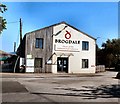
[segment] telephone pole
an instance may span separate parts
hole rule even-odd
[[[22,22],[21,17],[19,23],[20,21],[20,41],[19,50],[19,54],[16,60],[14,68],[14,74],[16,71],[17,64],[19,61],[19,59],[21,55],[21,50],[22,50],[21,46],[22,48],[21,42],[22,44]],[[14,47],[16,47],[16,44],[15,46],[16,43],[14,43]],[[14,50],[15,50],[15,49],[14,48]]]
[[[16,42],[14,42],[14,52],[16,52]]]
[[[20,45],[22,41],[22,21],[20,17]]]

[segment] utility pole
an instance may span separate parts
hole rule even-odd
[[[17,64],[19,61],[19,59],[21,55],[21,53],[22,47],[21,49],[22,44],[21,46],[22,40],[22,22],[21,17],[19,23],[20,21],[20,39],[19,52],[20,52],[18,57],[17,58],[17,59],[15,63],[14,70],[14,74],[16,71]]]
[[[14,53],[16,50],[16,42],[14,42]]]
[[[20,17],[20,45],[22,41],[22,21]]]
[[[21,57],[22,49],[22,43],[21,45],[22,41],[22,21],[20,17],[20,43],[19,47],[20,53],[19,53]]]

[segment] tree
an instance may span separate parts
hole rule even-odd
[[[105,66],[111,68],[109,67],[114,67],[118,65],[119,63],[120,65],[120,39],[113,39],[111,40],[109,39],[104,43],[102,45],[103,48],[100,50],[96,52],[98,53],[99,51],[99,56],[101,53],[102,58],[101,56],[101,60],[98,60],[100,64],[102,61],[102,64],[105,64]]]
[[[0,16],[0,35],[4,28],[5,29],[6,29],[6,25],[7,23],[5,18],[4,20],[4,18]],[[6,5],[0,3],[0,13],[4,13],[7,9]]]

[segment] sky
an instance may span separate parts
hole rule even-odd
[[[19,27],[20,29],[19,22],[20,17],[22,20],[22,32],[23,36],[28,32],[29,32],[48,26],[64,21],[69,24],[84,32],[97,39],[97,43],[100,48],[102,44],[102,43],[107,41],[105,40],[109,39],[113,39],[118,38],[118,2],[1,2],[7,6],[8,10],[1,15],[7,20],[7,29],[3,31],[1,37],[0,36],[0,41],[2,41],[2,45],[0,46],[0,50],[2,50],[8,52],[13,52],[14,50],[14,42],[16,42],[18,48],[19,44]]]

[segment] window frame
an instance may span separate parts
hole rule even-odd
[[[82,69],[88,69],[89,67],[89,59],[82,59]],[[83,63],[84,62],[86,63]],[[84,64],[86,65],[83,65]]]
[[[89,41],[82,41],[82,50],[84,51],[88,51],[89,49]]]
[[[43,38],[36,38],[35,43],[35,48],[38,48],[43,49],[43,47],[44,43],[43,45],[44,41]]]

